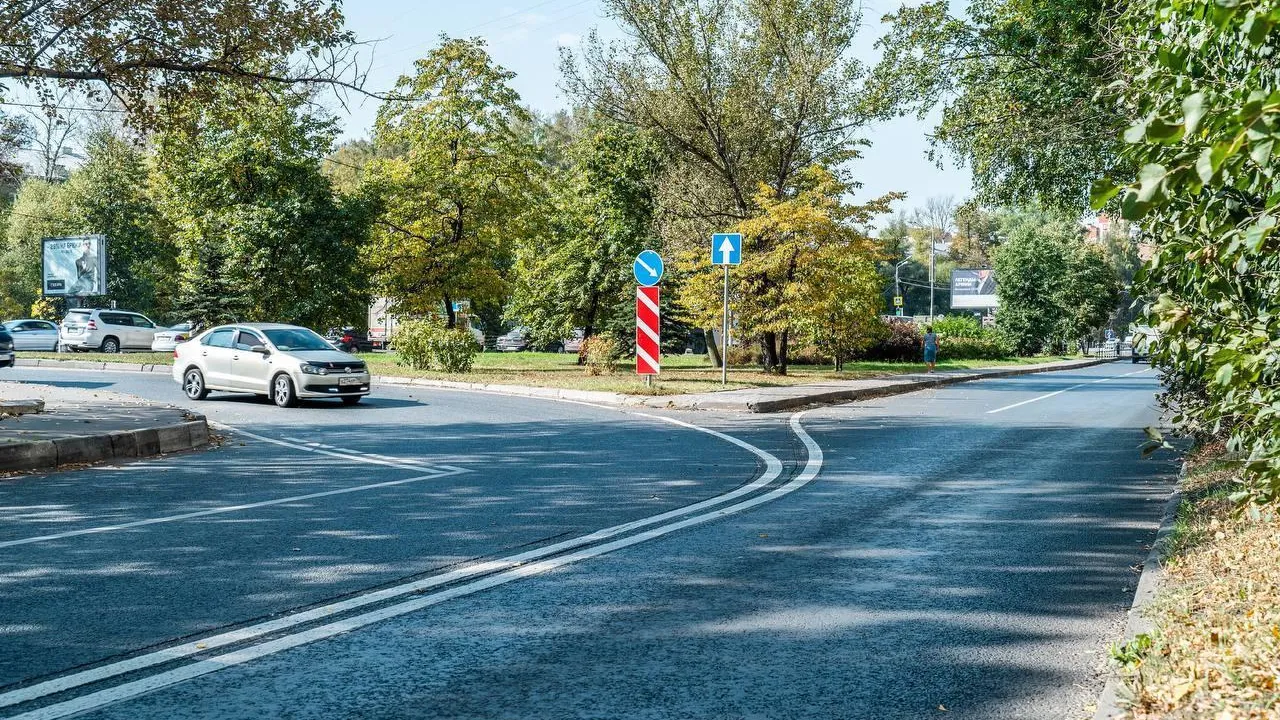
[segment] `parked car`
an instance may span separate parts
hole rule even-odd
[[[293,407],[303,398],[339,397],[346,405],[354,405],[370,392],[370,375],[365,363],[335,348],[324,338],[309,329],[292,325],[255,323],[217,326],[203,333],[192,341],[180,344],[174,350],[173,377],[190,400],[203,400],[211,390],[266,395],[279,407]]]
[[[497,350],[501,352],[516,352],[528,349],[529,345],[529,340],[527,334],[527,328],[517,327],[511,331],[497,338],[496,345]]]
[[[584,339],[584,330],[580,329],[575,329],[571,335],[560,342],[560,351],[567,353],[577,353],[581,350],[581,346]]]
[[[27,351],[56,351],[59,340],[59,330],[57,325],[51,321],[31,319],[21,319],[3,323],[3,328],[12,336],[12,349]]]
[[[325,337],[332,345],[345,352],[373,352],[374,346],[367,333],[359,331],[352,327],[332,328],[326,332]]]
[[[115,353],[127,350],[150,350],[155,335],[161,328],[144,316],[136,312],[96,309],[72,309],[63,320],[60,328],[59,339],[61,346],[66,349]]]
[[[7,330],[0,326],[0,367],[12,367],[15,363],[15,355],[13,349],[13,338]]]
[[[161,330],[154,335],[151,347],[151,351],[162,352],[173,351],[177,345],[190,339],[198,329],[188,322],[172,326],[166,329]]]

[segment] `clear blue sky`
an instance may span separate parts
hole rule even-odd
[[[495,61],[517,74],[513,85],[527,104],[544,113],[566,106],[567,101],[558,88],[559,46],[575,44],[594,26],[606,37],[618,34],[612,21],[603,17],[599,0],[365,0],[347,0],[344,9],[349,25],[361,39],[379,41],[373,56],[367,86],[380,91],[391,87],[399,75],[410,71],[413,62],[438,42],[439,35],[485,37]],[[908,210],[932,196],[953,195],[960,202],[972,192],[968,169],[937,168],[924,157],[931,123],[906,118],[871,127],[867,135],[873,144],[852,169],[865,186],[860,198],[865,199],[890,191],[906,191],[909,198],[898,206]],[[878,18],[896,7],[898,0],[867,0],[864,25],[855,48],[857,57],[868,64],[875,60],[874,42],[884,31]],[[347,111],[337,111],[344,125],[344,138],[367,137],[377,108],[376,101],[357,102]]]

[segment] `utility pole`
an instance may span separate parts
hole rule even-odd
[[[930,271],[929,275],[930,295],[930,323],[933,323],[935,311],[934,297],[935,285],[936,261],[936,240],[934,232],[934,228],[930,227],[931,246],[930,251]]]
[[[901,267],[911,261],[909,257],[895,265],[895,296],[901,296],[899,273]],[[905,306],[902,311],[905,315]]]

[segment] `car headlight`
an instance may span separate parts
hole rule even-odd
[[[300,365],[301,370],[304,374],[321,375],[327,375],[329,371],[325,368],[306,363]]]

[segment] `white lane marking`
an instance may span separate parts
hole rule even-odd
[[[1079,384],[1057,391],[988,411],[986,414],[994,414],[1049,398],[1092,384],[1099,383],[1143,373],[1148,372],[1150,368],[1114,376],[1110,376]]]
[[[343,488],[327,491],[230,506],[226,506],[162,517],[104,526],[100,526],[47,535],[30,537],[0,542],[0,548],[4,548],[86,535],[110,532],[164,523],[176,522],[193,518],[215,515],[314,499],[406,484],[470,472],[471,470],[449,466],[441,466],[432,473],[398,480]]]
[[[412,471],[420,471],[424,469],[421,463],[414,461],[403,462],[396,460],[389,460],[382,457],[356,451],[342,452],[325,449],[319,443],[309,442],[291,442],[261,435],[239,428],[216,422],[209,422],[209,424],[219,429],[244,435],[260,441],[300,450],[348,460]]]
[[[641,413],[636,414],[707,433],[747,449],[765,461],[767,469],[756,480],[720,496],[651,517],[596,531],[588,535],[425,579],[369,593],[281,618],[63,677],[0,695],[1,708],[228,645],[267,635],[330,615],[487,573],[493,575],[449,589],[243,649],[35,710],[16,718],[59,718],[94,709],[284,650],[351,631],[384,620],[653,539],[687,527],[736,513],[793,492],[814,479],[823,463],[822,451],[801,427],[803,412],[793,415],[789,424],[809,450],[804,470],[786,485],[747,501],[542,562],[542,558],[727,502],[765,486],[781,475],[782,463],[776,456],[738,438],[672,418]]]

